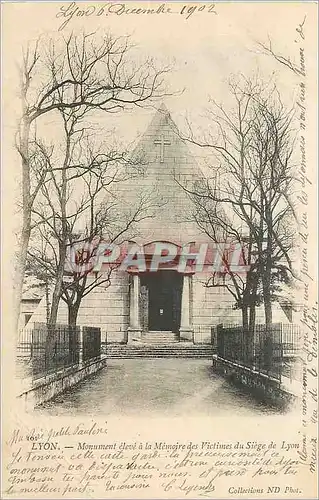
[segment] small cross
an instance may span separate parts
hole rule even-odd
[[[155,139],[154,144],[159,145],[161,146],[160,151],[160,163],[163,163],[164,161],[164,149],[166,145],[171,145],[170,141],[164,139],[164,135],[162,135],[160,140],[156,140]]]

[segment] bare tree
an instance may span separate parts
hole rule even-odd
[[[215,126],[216,135],[206,134],[203,140],[197,140],[190,126],[187,140],[200,147],[213,151],[219,165],[211,168],[219,171],[218,184],[211,188],[207,182],[203,191],[194,188],[191,194],[202,212],[204,199],[207,208],[208,224],[214,240],[224,237],[235,239],[239,242],[246,241],[248,245],[248,264],[251,270],[247,275],[242,287],[238,287],[238,277],[231,276],[232,286],[235,290],[235,299],[241,308],[247,305],[246,298],[254,310],[260,296],[263,300],[266,325],[272,323],[272,302],[281,282],[293,280],[294,276],[292,253],[295,230],[295,219],[293,193],[295,181],[293,159],[294,136],[292,123],[293,113],[285,108],[275,87],[270,88],[257,81],[246,80],[241,83],[230,82],[230,89],[234,104],[232,111],[228,111],[222,106],[213,101],[209,111],[209,118]],[[243,324],[245,320],[243,311]]]
[[[190,216],[190,220],[196,223],[199,228],[214,244],[215,252],[211,256],[214,271],[211,272],[203,283],[206,288],[225,288],[233,298],[233,307],[240,310],[242,315],[242,324],[245,334],[244,339],[245,355],[246,359],[252,359],[252,339],[254,332],[256,313],[256,309],[261,300],[259,271],[256,259],[256,247],[252,233],[242,222],[226,204],[220,202],[221,193],[218,172],[215,171],[213,177],[203,177],[195,181],[192,187],[185,186],[176,179],[181,188],[188,194],[193,204],[193,210]]]
[[[112,210],[112,205],[106,207],[104,203],[103,209],[95,207],[95,191],[92,192],[90,211],[93,216],[87,225],[85,233],[88,235],[86,241],[95,243],[89,250],[85,250],[79,255],[83,270],[66,273],[69,277],[68,281],[62,281],[61,298],[67,304],[68,310],[68,324],[72,327],[76,326],[78,313],[83,299],[97,287],[107,289],[111,284],[112,272],[117,269],[120,262],[111,264],[103,267],[99,270],[95,270],[93,266],[99,256],[99,244],[104,238],[107,231],[108,233],[108,243],[122,243],[127,239],[132,238],[138,231],[138,226],[141,221],[152,216],[154,206],[155,202],[151,193],[147,193],[139,198],[139,202],[126,213],[121,209],[121,213]],[[113,224],[116,219],[117,223]]]
[[[256,43],[263,54],[271,57],[280,64],[284,66],[291,71],[297,75],[303,75],[303,71],[291,58],[280,53],[278,51],[274,46],[274,44],[270,37],[268,37],[267,43],[261,42]]]
[[[234,307],[242,311],[242,322],[245,329],[254,328],[254,314],[257,301],[258,273],[256,262],[254,241],[251,232],[243,231],[243,224],[234,217],[223,210],[218,200],[216,182],[207,179],[196,185],[194,190],[188,192],[194,203],[193,219],[201,230],[214,242],[217,255],[215,257],[220,267],[209,276],[205,284],[206,287],[225,287],[234,299]],[[236,262],[232,261],[236,250]],[[239,245],[240,251],[237,251]]]
[[[22,106],[22,114],[16,139],[16,146],[21,158],[22,208],[22,224],[19,240],[20,249],[16,257],[14,288],[16,323],[18,319],[28,248],[31,231],[31,222],[32,208],[39,191],[47,175],[47,171],[44,167],[35,179],[32,178],[31,162],[33,158],[32,143],[34,134],[40,123],[40,118],[49,115],[55,117],[60,110],[95,111],[114,113],[142,105],[164,95],[163,80],[169,68],[157,69],[152,59],[147,59],[143,62],[134,63],[134,53],[129,37],[114,37],[110,34],[99,37],[95,34],[83,34],[79,36],[71,34],[69,37],[54,41],[40,38],[24,50],[20,69],[21,83],[20,87]]]
[[[291,71],[295,74],[299,76],[305,76],[304,57],[304,50],[299,48],[299,53],[300,65],[296,64],[294,60],[292,60],[290,56],[279,52],[273,41],[269,35],[266,43],[258,41],[257,44],[258,48],[261,53],[270,57],[274,59],[278,63]],[[296,28],[296,31],[301,41],[305,39],[305,29],[306,17],[305,15],[302,21]]]
[[[49,276],[53,286],[53,290],[48,325],[53,337],[61,298],[67,303],[69,314],[69,324],[74,326],[82,299],[98,286],[109,286],[112,268],[92,275],[90,267],[83,262],[81,271],[72,270],[67,273],[67,259],[70,249],[76,245],[85,248],[86,243],[93,243],[91,255],[87,255],[87,259],[92,260],[99,244],[103,238],[108,238],[108,242],[118,241],[127,236],[130,229],[135,227],[140,220],[151,215],[153,198],[151,193],[146,193],[139,198],[136,204],[129,209],[119,208],[121,200],[117,200],[113,187],[115,183],[134,178],[139,173],[142,166],[142,157],[129,154],[125,151],[109,148],[102,144],[97,145],[96,133],[92,138],[93,131],[83,125],[83,111],[61,109],[60,112],[64,127],[64,135],[61,141],[54,145],[46,145],[43,140],[36,139],[33,145],[34,151],[32,165],[36,178],[40,175],[44,164],[47,172],[46,178],[41,184],[37,199],[32,208],[33,244],[28,251],[29,258],[38,264],[38,274]],[[68,282],[64,281],[68,273]]]

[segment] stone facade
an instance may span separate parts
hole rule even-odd
[[[153,197],[154,201],[152,217],[145,219],[139,224],[138,231],[133,240],[140,245],[149,245],[157,241],[165,241],[181,246],[191,242],[206,241],[195,224],[187,221],[192,208],[190,199],[180,185],[190,185],[202,175],[186,145],[180,138],[177,129],[166,108],[162,106],[156,113],[147,130],[133,154],[142,157],[142,168],[134,180],[127,181],[118,185],[117,195],[122,197],[123,212],[130,209],[144,196]],[[110,286],[97,288],[83,300],[78,318],[78,325],[93,325],[101,328],[103,341],[107,337],[108,342],[129,342],[143,337],[143,330],[147,330],[147,300],[143,310],[145,288],[138,274],[130,276],[127,272],[113,272]],[[203,277],[192,274],[183,276],[178,314],[179,329],[181,338],[198,343],[209,343],[211,339],[211,327],[222,322],[233,323],[240,323],[240,311],[232,311],[232,297],[222,288],[204,288]],[[32,321],[45,321],[45,299],[43,299],[33,316]],[[67,309],[62,301],[58,318],[59,323],[67,323]]]

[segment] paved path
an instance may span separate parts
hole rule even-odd
[[[222,378],[211,371],[211,360],[177,359],[138,359],[116,360],[110,359],[107,367],[79,384],[71,390],[58,397],[53,401],[45,404],[39,411],[44,411],[54,415],[60,414],[69,415],[82,415],[91,416],[117,414],[125,415],[190,416],[220,416],[234,414],[251,416],[256,415],[267,414],[270,410],[236,388],[230,385]]]

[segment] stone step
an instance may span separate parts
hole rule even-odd
[[[174,332],[167,330],[157,330],[155,331],[151,330],[147,330],[149,331],[144,331],[143,334],[157,335],[160,334],[175,334],[178,332]]]
[[[158,346],[159,349],[166,350],[177,350],[175,351],[184,350],[211,350],[211,348],[207,348],[203,347],[193,348],[186,345],[185,347],[180,345],[179,341],[175,343],[172,343],[168,345],[166,344],[162,344]],[[157,349],[156,344],[139,344],[139,346],[131,346],[128,348],[113,348],[108,346],[107,345],[106,350],[131,350],[129,351],[139,350],[144,351],[150,349],[148,350]]]
[[[166,337],[162,336],[164,337],[154,337],[156,338],[148,337],[142,337],[141,340],[143,342],[147,341],[148,342],[166,341],[167,342],[179,342],[179,338],[177,337]]]
[[[160,354],[147,354],[142,355],[142,354],[138,355],[130,353],[123,355],[107,355],[106,358],[109,359],[163,359],[167,358],[178,359],[212,359],[212,355],[204,354],[185,353],[178,356],[175,354],[165,354],[167,355]]]
[[[179,336],[179,334],[174,332],[157,332],[153,333],[147,332],[148,333],[144,332],[146,333],[142,333],[142,337],[149,337],[153,338],[160,337],[170,337]]]
[[[179,340],[179,337],[177,336],[156,336],[158,337],[143,336],[142,338],[141,336],[141,341],[145,341],[146,340],[151,341],[162,340],[166,340],[170,341],[175,340]]]
[[[210,345],[186,345],[182,347],[180,342],[175,344],[165,345],[125,345],[121,346],[119,345],[107,346],[106,355],[109,358],[125,359],[126,358],[177,358],[200,358],[211,359],[214,352]]]
[[[138,355],[130,353],[123,355],[107,355],[106,358],[109,359],[147,359],[163,359],[167,358],[178,359],[183,359],[187,358],[192,359],[212,359],[212,355],[204,354],[185,353],[179,356],[175,354],[165,354],[167,355],[159,354],[149,354],[145,353],[143,356],[142,354]]]
[[[178,344],[180,340],[176,339],[153,339],[142,339],[143,344],[148,345],[156,345],[160,344],[161,345],[174,344]]]
[[[139,354],[144,355],[145,353],[152,354],[160,354],[158,353],[167,354],[182,355],[186,353],[201,354],[211,354],[209,353],[213,351],[205,350],[186,350],[186,349],[181,351],[169,350],[164,350],[159,348],[155,348],[151,350],[150,349],[146,349],[142,351],[135,351],[131,350],[127,351],[121,351],[109,350],[108,349],[107,354],[128,354],[126,353]]]
[[[161,355],[165,356],[168,355],[173,355],[177,357],[179,356],[190,355],[210,355],[211,353],[207,351],[186,351],[181,352],[167,351],[154,350],[152,351],[136,352],[130,351],[122,352],[124,351],[117,351],[109,352],[105,353],[110,356],[116,355],[121,356],[131,355],[135,356],[156,355],[156,356]]]
[[[179,338],[179,334],[174,332],[144,332],[141,337],[142,339],[149,338],[147,339],[166,338]]]
[[[168,343],[167,341],[163,339],[164,340],[144,340],[143,343],[145,347],[150,346],[157,346],[155,345],[165,346],[169,344],[171,345],[175,345],[179,344],[179,342],[178,340],[172,341],[171,339]]]

